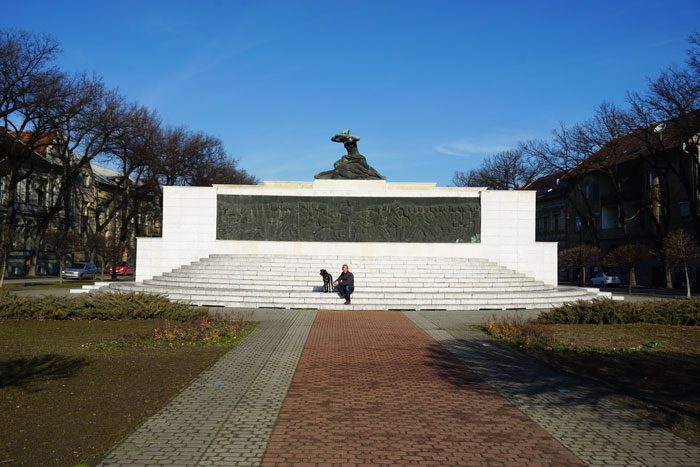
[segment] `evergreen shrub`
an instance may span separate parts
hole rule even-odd
[[[609,299],[601,299],[590,301],[580,301],[559,306],[541,314],[537,321],[546,324],[620,324],[643,323],[671,325],[700,325],[700,298],[693,299],[675,299],[653,300],[636,302],[616,301]]]

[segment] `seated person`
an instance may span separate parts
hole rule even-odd
[[[344,304],[347,305],[351,304],[350,297],[354,290],[354,275],[350,272],[347,264],[342,264],[342,273],[338,276],[337,280],[333,282],[333,285],[336,286],[339,293],[345,300]]]

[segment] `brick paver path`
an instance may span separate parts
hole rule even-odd
[[[397,312],[320,312],[316,318],[263,460],[263,465],[275,465],[313,463],[409,465],[584,465],[575,456],[403,315]]]

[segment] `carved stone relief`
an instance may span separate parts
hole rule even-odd
[[[239,195],[218,195],[217,214],[217,240],[307,241],[330,242],[416,242],[431,243],[480,242],[480,198],[406,198],[263,196]]]

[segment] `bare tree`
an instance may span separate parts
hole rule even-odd
[[[7,179],[7,187],[6,196],[2,204],[5,212],[0,229],[0,253],[2,257],[0,268],[0,288],[3,283],[17,222],[17,188],[20,182],[29,178],[33,172],[33,164],[37,162],[36,153],[52,143],[53,129],[47,116],[56,101],[62,97],[61,81],[63,77],[54,64],[59,48],[57,41],[49,36],[42,36],[22,31],[0,30],[0,176]]]
[[[487,187],[491,189],[508,190],[520,189],[530,183],[543,174],[543,167],[538,160],[530,157],[520,147],[498,153],[485,159],[477,169],[472,169],[468,172],[455,172],[452,183],[456,186],[478,186]]]
[[[552,141],[532,140],[522,142],[519,147],[530,157],[536,160],[546,173],[561,173],[563,178],[569,181],[572,189],[565,191],[568,203],[574,210],[581,221],[581,227],[586,229],[595,245],[599,245],[598,229],[594,221],[594,207],[587,192],[585,174],[588,169],[585,163],[591,152],[591,143],[584,138],[585,129],[582,125],[568,126],[561,122],[559,128],[552,131]]]
[[[72,231],[64,232],[57,230],[52,230],[47,232],[44,239],[47,249],[54,252],[57,256],[59,261],[59,283],[63,283],[63,271],[65,268],[65,261],[67,256],[75,251],[75,249],[79,243],[77,236]]]
[[[607,253],[602,259],[603,266],[613,268],[617,267],[626,269],[628,276],[628,292],[632,294],[632,288],[636,286],[636,272],[635,268],[639,265],[639,263],[650,256],[649,250],[646,246],[639,244],[627,244],[618,247]]]
[[[586,285],[586,269],[598,264],[600,256],[600,249],[596,246],[588,244],[583,244],[571,248],[560,251],[558,255],[558,259],[560,267],[577,269],[580,271],[579,278],[579,283],[581,287]]]
[[[152,172],[151,167],[157,164],[158,158],[163,144],[160,119],[155,113],[142,106],[134,105],[129,111],[125,129],[117,140],[114,155],[119,168],[120,176],[117,181],[118,192],[117,201],[114,209],[119,213],[118,225],[119,229],[117,237],[119,243],[118,252],[115,261],[123,256],[128,246],[129,234],[129,229],[138,219],[140,212],[145,209],[153,209],[152,200],[157,198],[157,194],[160,189],[155,179],[150,176]]]
[[[37,241],[32,254],[36,259],[43,238],[51,225],[58,222],[60,230],[66,233],[76,228],[76,212],[81,186],[85,184],[85,176],[89,171],[91,162],[99,158],[112,158],[116,148],[116,141],[125,130],[129,109],[122,96],[115,92],[107,89],[99,78],[83,75],[67,78],[64,84],[66,90],[64,99],[52,109],[52,122],[59,135],[53,146],[53,158],[62,166],[57,185],[57,196],[37,223],[36,234]]]
[[[666,256],[677,265],[682,265],[684,270],[687,294],[688,299],[691,297],[691,290],[689,272],[689,263],[697,260],[700,256],[700,247],[696,238],[683,229],[677,229],[668,234],[663,243]]]
[[[228,158],[221,160],[206,160],[196,167],[192,174],[190,181],[193,186],[209,186],[213,184],[255,185],[259,183],[258,179],[243,169],[239,167],[237,160]]]
[[[191,132],[182,127],[164,129],[162,136],[162,146],[156,170],[161,176],[163,185],[176,185],[207,186],[218,183],[223,184],[257,184],[259,180],[238,166],[238,161],[229,156],[221,140],[213,136],[200,132]]]
[[[97,233],[91,233],[86,236],[86,245],[94,258],[96,263],[99,264],[100,274],[100,280],[104,281],[104,271],[107,264],[112,261],[119,253],[119,249],[120,247],[118,239],[114,236],[107,236],[102,232]],[[116,263],[112,263],[114,268]]]

